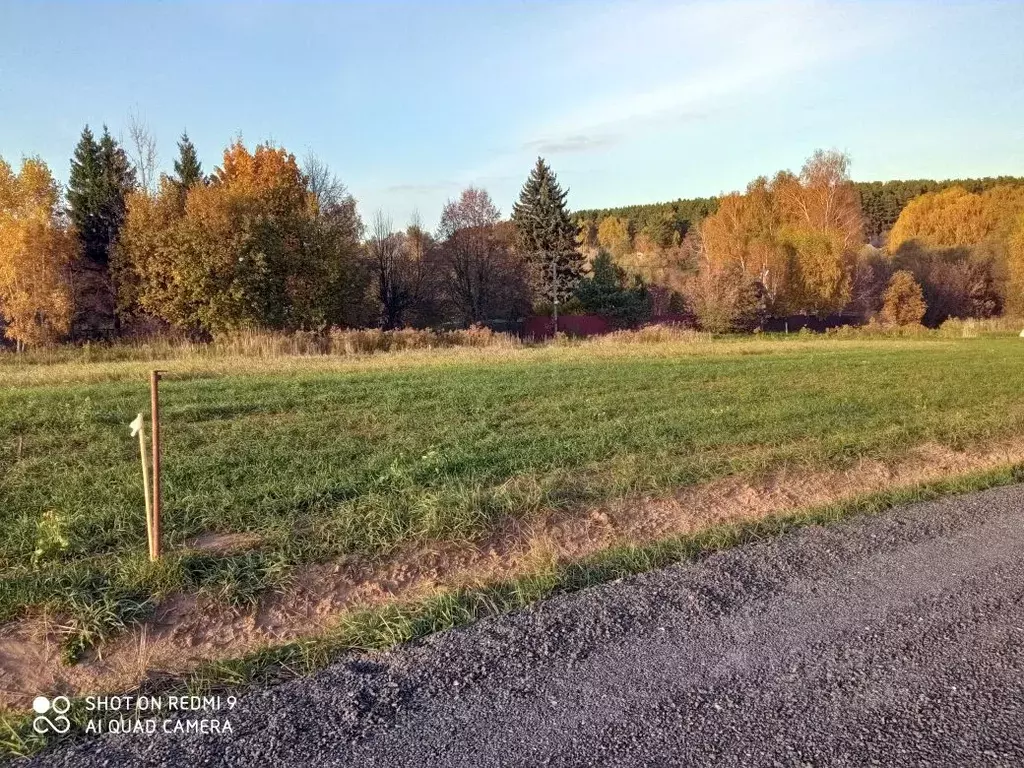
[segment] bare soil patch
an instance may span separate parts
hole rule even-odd
[[[616,544],[647,543],[669,536],[691,533],[719,524],[761,518],[797,509],[822,505],[878,491],[926,482],[1024,461],[1024,438],[960,451],[934,445],[921,446],[895,465],[867,459],[843,471],[812,472],[783,469],[755,481],[729,478],[683,489],[669,497],[633,499],[544,517],[528,525],[512,525],[480,542],[407,546],[384,561],[353,557],[300,569],[285,592],[266,596],[254,610],[233,610],[201,596],[178,594],[164,601],[149,621],[89,654],[85,660],[72,667],[61,665],[55,628],[45,615],[0,627],[0,709],[26,707],[39,692],[78,694],[100,691],[131,691],[148,677],[187,671],[205,661],[236,657],[259,647],[317,635],[327,630],[345,611],[395,600],[409,600],[441,590],[516,577],[555,562],[574,561]],[[191,546],[212,551],[233,551],[254,544],[253,538],[238,534],[203,536]]]

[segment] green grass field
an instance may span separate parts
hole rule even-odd
[[[893,459],[929,441],[957,447],[1018,434],[1024,426],[1024,340],[1008,336],[966,339],[848,340],[795,337],[644,344],[592,343],[556,347],[464,350],[342,359],[325,357],[226,358],[35,364],[0,357],[0,619],[9,620],[31,606],[48,605],[78,617],[80,647],[144,613],[152,595],[176,589],[209,589],[239,603],[255,599],[265,586],[285,578],[290,566],[347,553],[382,554],[411,539],[472,539],[506,518],[646,493],[658,493],[728,475],[753,476],[781,467],[836,468],[863,458]],[[137,412],[148,410],[147,370],[153,366],[169,370],[163,389],[165,547],[172,553],[191,537],[210,532],[255,532],[263,541],[254,551],[226,556],[195,552],[148,564],[138,450],[126,426]]]

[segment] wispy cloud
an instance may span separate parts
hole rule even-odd
[[[539,139],[523,142],[522,150],[544,154],[556,154],[574,152],[584,152],[612,145],[619,141],[620,136],[614,134],[598,135],[586,135],[580,134],[552,140],[546,139]]]
[[[604,161],[601,155],[621,150],[629,154],[640,141],[654,141],[697,122],[752,121],[777,98],[781,103],[798,84],[817,80],[835,63],[866,55],[873,48],[886,46],[905,32],[909,11],[903,6],[884,7],[818,0],[704,0],[670,3],[653,0],[614,1],[588,7],[586,13],[565,14],[565,22],[540,29],[530,47],[538,51],[558,51],[558,56],[538,56],[544,63],[536,66],[528,56],[514,76],[537,86],[518,95],[523,107],[494,139],[493,149],[452,176],[455,188],[478,183],[507,198],[515,192],[535,155],[566,155],[561,167],[570,168],[576,180]],[[405,194],[426,193],[426,185],[403,185]],[[450,194],[450,188],[429,184],[435,196]]]
[[[567,80],[591,70],[593,86],[585,92],[593,94],[532,128],[524,146],[541,143],[554,147],[574,147],[577,137],[602,136],[633,137],[655,125],[684,122],[734,104],[748,94],[763,93],[784,84],[789,78],[864,48],[879,36],[867,13],[855,7],[802,0],[778,0],[774,2],[707,2],[683,5],[636,3],[614,6],[573,30],[572,38],[585,44],[568,63]]]
[[[454,181],[440,181],[436,182],[414,183],[404,183],[387,186],[382,190],[386,193],[407,194],[431,194],[452,189],[457,187],[458,183]]]

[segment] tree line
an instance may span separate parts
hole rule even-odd
[[[690,229],[717,209],[719,196],[683,199],[664,203],[642,204],[599,209],[582,209],[573,214],[584,235],[585,242],[592,247],[602,244],[606,247],[619,243],[628,235],[626,250],[649,251],[679,245]],[[859,197],[864,219],[864,234],[869,243],[881,245],[903,209],[911,200],[923,194],[941,191],[953,187],[961,187],[970,192],[979,193],[996,186],[1024,184],[1024,177],[1000,176],[979,178],[936,180],[923,179],[862,182],[852,182]],[[603,222],[610,218],[619,220],[606,226],[609,234],[602,243],[598,233]]]
[[[547,164],[539,158],[507,221],[484,189],[470,186],[444,206],[436,232],[427,232],[416,216],[403,228],[379,211],[365,224],[344,184],[313,154],[300,161],[284,148],[264,143],[251,148],[238,139],[225,148],[220,164],[207,174],[188,135],[182,135],[171,174],[157,174],[155,143],[143,125],[133,121],[128,148],[105,128],[99,138],[86,126],[73,153],[68,185],[63,194],[46,165],[39,158],[26,158],[17,172],[0,158],[0,329],[19,346],[85,338],[104,338],[170,329],[198,338],[245,327],[291,330],[339,327],[467,326],[479,323],[514,323],[538,306],[568,304],[587,276],[563,189]]]
[[[1024,185],[1009,177],[956,184],[917,181],[859,185],[850,180],[848,157],[818,150],[797,173],[785,171],[753,180],[743,192],[669,204],[570,214],[567,194],[546,162],[539,157],[506,220],[485,189],[470,186],[444,205],[436,231],[428,232],[416,216],[400,228],[380,210],[364,223],[352,194],[326,164],[312,154],[301,161],[281,146],[234,141],[224,149],[220,164],[207,173],[188,134],[181,135],[171,173],[158,173],[156,142],[144,124],[133,117],[124,145],[105,128],[98,137],[86,126],[74,151],[67,189],[62,191],[41,159],[25,158],[17,171],[0,157],[0,328],[18,346],[172,330],[196,338],[252,327],[288,330],[339,327],[509,327],[531,313],[595,312],[624,327],[665,313],[715,331],[756,329],[771,315],[846,313],[901,323],[1024,311]]]
[[[762,326],[767,318],[799,314],[845,314],[851,319],[908,322],[908,317],[934,326],[951,317],[988,317],[1006,312],[1024,314],[1024,220],[1024,178],[1004,177],[937,182],[927,180],[857,183],[850,180],[848,156],[818,150],[796,174],[786,171],[753,180],[744,190],[715,198],[576,213],[584,251],[606,252],[646,282],[657,312],[687,311],[701,326],[713,330],[749,330]],[[651,233],[661,220],[673,222],[677,235],[668,243],[657,243]]]

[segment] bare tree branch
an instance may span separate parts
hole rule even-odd
[[[157,142],[148,126],[136,111],[129,112],[128,131],[130,144],[129,149],[131,156],[141,187],[148,192],[152,193],[156,191],[157,183],[157,165],[158,161]]]

